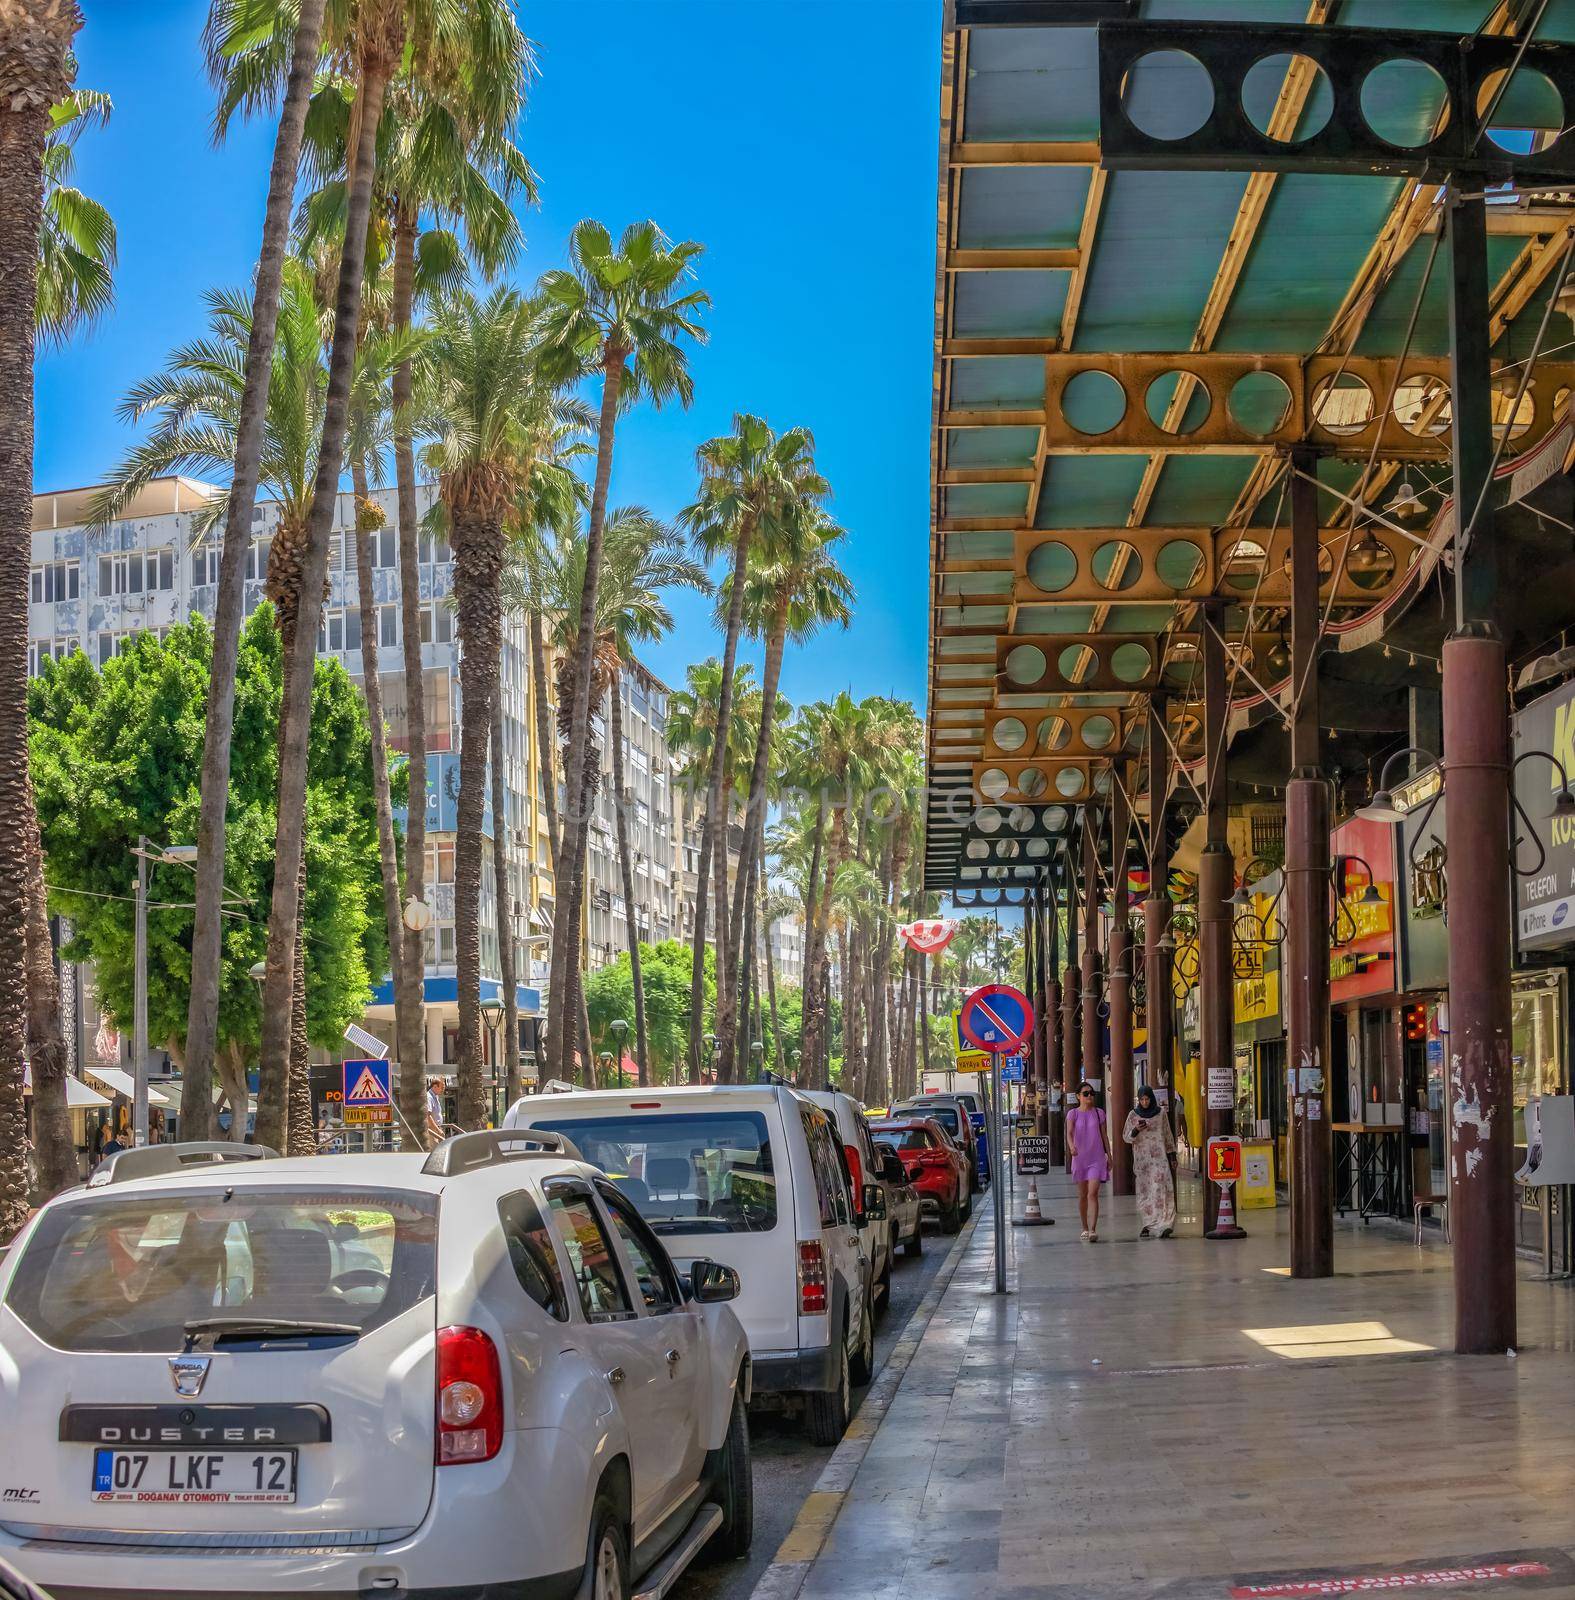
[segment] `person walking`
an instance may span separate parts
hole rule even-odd
[[[1071,1175],[1077,1186],[1083,1242],[1096,1242],[1100,1200],[1100,1186],[1110,1178],[1106,1113],[1095,1105],[1094,1087],[1086,1081],[1079,1085],[1077,1106],[1066,1116],[1066,1135],[1072,1154]]]
[[[1139,1088],[1134,1107],[1128,1115],[1121,1137],[1133,1148],[1136,1197],[1143,1222],[1140,1237],[1170,1238],[1175,1224],[1175,1200],[1171,1174],[1170,1157],[1174,1147],[1174,1135],[1152,1088],[1146,1084]]]

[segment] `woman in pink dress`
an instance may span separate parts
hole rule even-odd
[[[1100,1186],[1110,1178],[1106,1112],[1096,1107],[1093,1086],[1085,1081],[1079,1087],[1077,1107],[1067,1113],[1066,1135],[1072,1156],[1071,1175],[1077,1186],[1080,1217],[1083,1225],[1082,1240],[1096,1242],[1100,1199]]]

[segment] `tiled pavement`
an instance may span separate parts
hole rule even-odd
[[[887,1600],[1091,1600],[1368,1592],[1406,1588],[1465,1598],[1575,1593],[1575,1288],[1521,1277],[1519,1356],[1459,1358],[1452,1353],[1452,1275],[1447,1250],[1383,1227],[1339,1226],[1332,1280],[1290,1280],[1285,1212],[1247,1211],[1247,1241],[1208,1243],[1187,1215],[1173,1241],[1139,1241],[1132,1200],[1108,1201],[1100,1243],[1081,1244],[1070,1184],[1053,1176],[1043,1191],[1056,1228],[1008,1230],[1010,1295],[992,1295],[993,1235],[987,1218],[978,1229],[851,1484],[801,1593]]]

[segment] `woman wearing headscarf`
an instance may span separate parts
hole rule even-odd
[[[1175,1147],[1173,1131],[1151,1087],[1143,1084],[1123,1130],[1123,1140],[1133,1147],[1134,1172],[1137,1202],[1143,1221],[1140,1237],[1170,1238],[1175,1225],[1175,1201],[1169,1158]]]

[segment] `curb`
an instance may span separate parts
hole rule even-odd
[[[750,1600],[796,1600],[832,1530],[871,1442],[880,1426],[933,1317],[958,1268],[985,1211],[976,1206],[974,1217],[964,1226],[866,1394],[858,1412],[804,1502],[792,1526],[751,1593]]]

